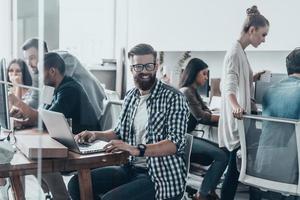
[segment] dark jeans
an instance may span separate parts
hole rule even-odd
[[[194,137],[192,148],[192,151],[191,160],[204,165],[208,165],[211,164],[206,174],[205,175],[199,191],[202,196],[206,196],[210,193],[208,192],[215,190],[216,187],[223,173],[226,168],[228,161],[228,152],[218,147],[218,144],[205,140],[200,138]]]
[[[92,182],[92,186],[94,199],[111,200],[124,200],[122,199],[131,200],[155,200],[155,193],[154,184],[151,180],[146,170],[138,168],[131,166],[111,166],[97,169],[91,171]],[[73,200],[80,199],[80,195],[78,181],[78,176],[76,175],[72,177],[68,185],[68,189],[71,196]],[[170,200],[177,200],[181,199],[182,194],[180,196],[169,199]]]
[[[229,157],[227,173],[226,173],[224,181],[222,186],[221,193],[221,200],[234,200],[234,198],[237,188],[238,184],[239,172],[237,171],[236,158],[236,154],[239,149],[240,148],[237,148],[229,153]]]

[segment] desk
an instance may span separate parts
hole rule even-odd
[[[127,152],[109,153],[98,153],[86,155],[82,155],[69,151],[67,158],[61,159],[42,159],[42,173],[60,172],[69,171],[78,171],[79,182],[81,198],[83,200],[88,200],[93,199],[92,183],[91,182],[90,169],[95,168],[114,165],[119,165],[127,163],[129,154]],[[12,189],[16,200],[21,200],[25,199],[25,196],[21,182],[21,176],[28,175],[33,175],[37,174],[38,164],[36,160],[30,160],[26,157],[19,151],[17,151],[14,156],[12,160],[9,164],[0,165],[0,177],[2,178],[9,177],[11,181]],[[42,134],[35,130],[28,130],[15,133],[17,134]]]

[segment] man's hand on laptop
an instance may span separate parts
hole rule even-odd
[[[94,132],[89,131],[85,130],[86,131],[81,132],[74,137],[75,141],[79,143],[89,142],[90,143],[96,140],[96,137]]]

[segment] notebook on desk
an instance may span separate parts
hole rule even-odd
[[[55,112],[42,109],[39,109],[39,114],[40,114],[51,137],[64,145],[69,148],[69,150],[73,151],[77,153],[84,154],[95,153],[104,151],[104,147],[107,143],[108,142],[98,140],[92,143],[86,143],[82,144],[75,141],[74,136],[67,122],[67,121],[62,113]]]

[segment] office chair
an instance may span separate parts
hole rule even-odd
[[[104,113],[103,116],[101,118],[100,123],[102,130],[108,130],[114,128],[116,124],[118,119],[121,112],[122,106],[123,101],[119,100],[110,100],[106,102],[105,103]]]
[[[239,180],[243,183],[260,189],[264,191],[270,191],[280,193],[286,196],[291,195],[300,196],[300,177],[299,173],[300,139],[300,121],[288,119],[251,115],[244,115],[243,120],[238,120],[238,124],[241,149],[242,163]]]
[[[187,179],[189,175],[190,163],[190,159],[192,147],[193,141],[193,135],[189,134],[185,134],[187,135],[185,136],[186,142],[184,152],[184,157],[187,173]],[[188,198],[190,195],[189,188],[186,183],[185,190],[186,191],[187,191],[188,196],[186,196],[185,193],[182,199],[188,199]]]
[[[186,187],[186,191],[190,199],[197,191],[198,185],[196,187],[196,184],[200,183],[200,179],[204,177],[206,172],[213,160],[209,158],[202,159],[201,157],[197,157],[197,162],[190,159],[189,169],[188,178],[188,182]],[[187,135],[191,135],[196,138],[203,138],[205,134],[205,130],[197,128],[197,126],[199,122],[190,112],[188,123],[187,131]],[[192,146],[191,144],[191,148],[192,150]]]

